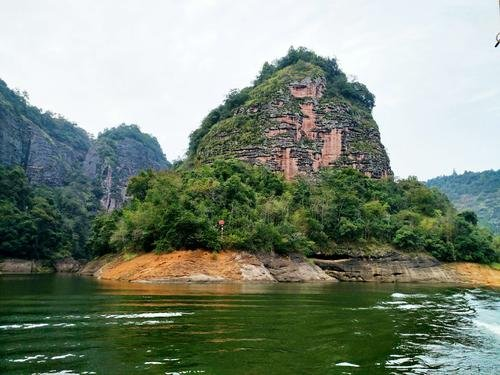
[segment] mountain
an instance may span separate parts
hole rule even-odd
[[[476,212],[480,223],[492,229],[495,233],[500,234],[500,171],[489,170],[481,172],[473,172],[467,171],[460,175],[455,173],[448,176],[442,176],[431,179],[427,181],[427,185],[431,187],[435,187],[445,193],[458,210],[472,210]]]
[[[58,115],[43,111],[27,103],[27,96],[8,88],[5,82],[0,79],[0,165],[7,167],[16,166],[23,167],[30,184],[57,187],[66,186],[76,180],[89,179],[94,186],[95,195],[100,199],[102,209],[109,210],[119,207],[124,202],[126,186],[129,178],[146,169],[160,170],[170,166],[155,138],[141,132],[137,126],[123,124],[116,128],[104,131],[94,140],[82,129]]]
[[[107,212],[121,206],[126,198],[126,188],[130,177],[136,175],[142,170],[148,169],[159,170],[169,168],[170,164],[166,159],[160,146],[155,138],[147,134],[142,133],[136,125],[127,125],[123,124],[115,128],[108,129],[101,133],[93,143],[85,158],[83,167],[85,175],[93,180],[97,180],[102,194],[100,201],[102,206]]]
[[[378,127],[372,116],[374,97],[362,83],[349,81],[334,59],[321,57],[304,48],[291,48],[286,56],[271,64],[265,63],[253,85],[238,91],[232,90],[223,104],[211,111],[203,121],[201,127],[191,134],[188,158],[193,163],[211,162],[220,158],[235,158],[254,164],[266,165],[274,171],[282,171],[286,178],[290,179],[297,175],[312,175],[323,167],[352,167],[371,177],[379,178],[392,175],[388,156],[381,142]]]
[[[8,88],[5,82],[0,79],[0,165],[7,166],[20,165],[25,171],[31,183],[51,186],[61,186],[70,182],[72,174],[82,164],[91,145],[91,140],[85,131],[61,117],[48,112],[43,112],[39,109],[28,104],[26,97]]]
[[[93,218],[102,210],[108,212],[122,206],[126,198],[126,190],[129,178],[144,170],[158,170],[168,168],[169,164],[155,138],[141,132],[136,125],[121,125],[115,128],[106,130],[93,139],[82,129],[58,115],[43,111],[29,104],[26,95],[9,89],[4,81],[0,81],[0,257],[55,260],[71,256],[79,259],[91,257],[87,243]]]

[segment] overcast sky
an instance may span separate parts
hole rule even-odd
[[[93,134],[121,123],[137,123],[143,131],[156,135],[169,161],[181,157],[187,149],[189,133],[197,127],[208,111],[219,104],[230,89],[246,87],[254,79],[263,63],[282,56],[290,46],[305,46],[324,56],[335,56],[343,70],[365,84],[376,96],[375,115],[396,176],[414,175],[424,179],[454,171],[500,169],[500,48],[493,48],[495,35],[500,31],[500,18],[497,0],[424,0],[417,1],[387,0],[262,1],[258,0],[126,1],[0,0],[0,76],[10,87],[28,91],[33,105],[61,114]]]

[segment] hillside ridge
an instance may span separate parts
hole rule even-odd
[[[0,165],[7,167],[22,166],[31,184],[53,187],[66,186],[79,179],[88,178],[97,186],[96,194],[100,197],[101,207],[109,211],[121,206],[126,198],[125,190],[129,178],[146,169],[158,170],[167,168],[171,165],[166,159],[160,146],[155,138],[142,132],[136,125],[128,125],[122,124],[117,127],[104,130],[94,139],[84,130],[61,116],[46,112],[29,104],[27,96],[10,89],[4,81],[0,80]]]

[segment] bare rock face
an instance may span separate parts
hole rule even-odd
[[[263,266],[268,270],[270,274],[276,281],[283,282],[301,282],[324,281],[335,281],[335,278],[329,275],[319,267],[313,263],[309,263],[305,257],[299,255],[287,257],[281,257],[273,255],[260,255],[259,258],[262,262]]]
[[[158,255],[150,253],[142,254],[126,260],[120,255],[106,256],[90,262],[79,272],[84,275],[89,275],[107,280],[122,280],[145,283],[242,281],[249,282],[319,282],[323,281],[336,282],[336,279],[328,275],[320,268],[300,255],[286,257],[274,254],[253,254],[245,252],[223,251],[216,253],[199,250],[180,250]]]
[[[364,107],[348,100],[340,95],[333,95],[328,89],[330,84],[315,65],[297,64],[284,69],[273,77],[253,88],[246,103],[235,110],[233,116],[215,124],[201,142],[197,152],[198,160],[208,162],[221,157],[232,157],[255,164],[265,165],[274,171],[281,171],[288,180],[298,175],[312,175],[321,168],[330,167],[352,167],[371,177],[380,178],[392,175],[388,156],[381,142],[378,127],[371,115],[371,108]]]
[[[23,274],[45,272],[50,272],[50,268],[46,267],[40,262],[32,260],[16,259],[4,259],[0,261],[0,273],[11,274]]]
[[[108,130],[101,134],[93,144],[86,156],[83,165],[84,174],[96,182],[100,188],[102,195],[100,199],[101,207],[108,212],[120,207],[127,198],[126,189],[129,179],[145,169],[159,170],[168,168],[170,164],[166,159],[156,139],[143,133],[134,125],[121,125],[116,128]]]
[[[82,263],[70,257],[56,261],[54,265],[56,272],[61,273],[75,273],[79,271],[83,267]]]
[[[70,181],[74,176],[75,171],[79,169],[91,144],[91,140],[85,131],[61,117],[48,113],[43,113],[38,109],[29,105],[24,97],[9,89],[5,83],[0,79],[0,165],[11,166],[17,165],[22,167],[31,183],[52,186],[62,186]]]
[[[442,264],[430,255],[422,254],[412,256],[398,253],[393,253],[385,256],[374,258],[367,258],[365,257],[334,260],[328,260],[316,259],[313,261],[329,275],[341,281],[352,281],[369,282],[373,281],[384,282],[456,282],[457,278],[454,272],[441,265]]]
[[[109,211],[119,207],[126,200],[125,191],[129,178],[146,169],[157,170],[167,168],[170,164],[166,159],[160,146],[155,138],[141,132],[137,126],[123,124],[115,128],[109,129],[100,134],[97,139],[93,139],[82,129],[58,115],[42,111],[28,103],[25,96],[8,88],[5,82],[0,79],[0,166],[19,166],[24,169],[31,184],[55,187],[67,186],[73,182],[85,182],[87,189],[99,197],[102,208]]]

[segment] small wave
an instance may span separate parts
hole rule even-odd
[[[340,362],[335,364],[336,366],[345,367],[360,367],[359,365],[347,362]]]
[[[45,356],[40,354],[41,355],[29,356],[25,356],[24,358],[14,359],[10,359],[9,362],[20,363],[27,362],[33,360],[41,359],[42,358],[46,358]]]
[[[391,297],[396,298],[423,298],[428,297],[424,294],[411,294],[397,293],[397,292],[391,294]]]
[[[143,363],[146,365],[159,365],[164,364],[164,362],[152,361],[148,361]]]
[[[429,334],[421,333],[401,333],[400,336],[405,337],[427,337],[431,336]]]
[[[178,317],[183,315],[183,313],[179,312],[173,312],[171,313],[167,312],[164,312],[160,313],[150,313],[128,314],[116,314],[102,315],[102,317],[109,319],[125,319],[146,318],[153,318],[174,317]]]
[[[395,293],[391,294],[391,297],[396,298],[403,298],[407,297],[407,295],[402,293]]]
[[[65,328],[69,327],[73,327],[77,324],[71,323],[56,323],[52,324],[46,323],[28,323],[24,324],[18,324],[4,325],[0,326],[0,329],[6,330],[17,329],[31,329],[45,327],[51,326],[52,327],[60,327]]]
[[[489,331],[495,334],[500,336],[500,324],[488,323],[482,321],[476,320],[475,323],[478,326],[484,328]]]
[[[45,327],[49,325],[48,323],[29,323],[25,324],[20,324],[4,325],[0,326],[0,329],[8,330],[13,329],[31,329],[36,328]]]
[[[398,309],[407,310],[411,310],[418,309],[423,307],[422,305],[412,304],[402,304],[397,306]]]
[[[146,325],[155,325],[165,323],[173,323],[173,321],[171,320],[162,320],[164,321],[156,320],[147,320],[145,321],[128,321],[123,323],[123,325],[135,325],[139,326]]]
[[[386,361],[386,364],[387,366],[400,365],[404,363],[410,362],[413,360],[410,358],[405,356],[394,359],[393,359]]]
[[[74,357],[76,355],[69,353],[67,354],[56,356],[51,357],[52,360],[63,359],[70,357]]]

